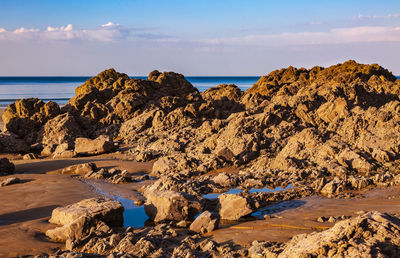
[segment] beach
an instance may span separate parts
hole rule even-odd
[[[325,68],[316,66],[310,69],[290,67],[270,72],[244,90],[234,84],[224,83],[201,91],[180,73],[152,71],[146,79],[134,79],[113,69],[108,69],[89,79],[75,89],[75,96],[67,100],[69,105],[32,98],[18,100],[15,110],[0,111],[14,119],[0,135],[0,201],[3,207],[0,212],[0,256],[49,255],[96,255],[105,256],[115,253],[143,257],[151,255],[185,257],[261,257],[265,254],[288,257],[336,254],[338,250],[345,256],[361,256],[366,252],[394,257],[400,249],[400,185],[399,166],[400,118],[397,114],[400,107],[399,80],[382,66],[362,64],[351,60]]]

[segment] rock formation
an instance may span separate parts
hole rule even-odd
[[[15,165],[12,163],[6,158],[1,158],[0,161],[0,176],[9,175],[9,174],[13,174],[15,169]]]

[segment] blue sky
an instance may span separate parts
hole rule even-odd
[[[175,71],[190,75],[259,75],[268,73],[272,70],[290,65],[310,67],[314,65],[326,66],[351,59],[366,63],[378,63],[400,75],[400,1],[270,1],[204,0],[200,1],[124,0],[70,1],[0,0],[0,75],[93,75],[110,66],[132,75],[145,75],[154,69]]]

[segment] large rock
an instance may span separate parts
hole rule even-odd
[[[21,139],[18,138],[18,136],[12,133],[8,132],[1,132],[0,135],[0,153],[25,153],[29,152],[30,148],[27,144],[26,142]]]
[[[123,213],[124,209],[121,203],[107,199],[103,198],[93,198],[89,199],[86,199],[74,204],[69,205],[64,207],[60,207],[53,210],[52,215],[49,221],[51,223],[59,225],[65,225],[70,223],[82,216],[87,216],[95,218],[100,220],[113,227],[123,226]]]
[[[60,113],[60,109],[58,105],[54,102],[50,101],[46,103],[39,99],[35,98],[28,98],[15,101],[15,103],[9,105],[4,112],[2,116],[4,123],[4,129],[18,135],[19,137],[24,138],[29,135],[39,130],[41,125],[45,123],[50,119],[56,116]]]
[[[6,158],[1,158],[0,161],[0,176],[9,175],[9,174],[13,174],[15,169],[15,165],[12,163]]]
[[[201,210],[201,205],[199,201],[193,196],[186,194],[173,191],[161,191],[149,189],[144,192],[146,198],[146,202],[144,205],[145,211],[148,216],[152,220],[156,222],[165,221],[173,221],[192,220],[196,214],[198,214]]]
[[[239,195],[233,194],[223,194],[218,197],[219,203],[219,214],[221,218],[221,219],[234,221],[239,219],[244,216],[251,214],[253,210],[249,201],[247,198]]]
[[[110,233],[112,228],[123,226],[123,215],[124,209],[121,203],[116,201],[112,201],[108,199],[100,198],[93,198],[91,199],[86,199],[74,204],[54,209],[49,222],[55,224],[60,225],[59,227],[46,231],[47,236],[54,241],[66,242],[69,239],[73,241],[80,239],[92,234],[99,235]]]
[[[205,211],[199,215],[193,222],[190,226],[190,230],[191,230],[198,233],[208,233],[212,231],[218,227],[219,219],[218,215],[212,213],[208,211]]]
[[[75,141],[75,151],[77,155],[96,155],[106,153],[112,150],[114,146],[112,140],[111,142],[107,136],[99,136],[99,137],[93,140],[86,138],[77,138]]]
[[[319,256],[330,257],[396,257],[400,256],[400,220],[395,217],[377,212],[370,212],[366,214],[352,219],[350,219],[339,222],[332,228],[321,232],[316,232],[309,234],[298,235],[292,238],[285,246],[283,250],[277,257],[315,257]]]
[[[74,142],[77,137],[81,137],[85,135],[82,129],[77,122],[74,116],[68,113],[64,113],[48,121],[43,127],[40,133],[40,137],[41,142],[44,146],[48,146],[59,145],[67,142],[69,148],[72,148],[74,146]]]

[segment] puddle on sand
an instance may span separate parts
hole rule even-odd
[[[264,216],[265,215],[270,215],[281,212],[286,210],[295,209],[299,207],[304,205],[306,202],[301,200],[292,200],[290,201],[282,201],[268,206],[251,214],[251,216],[258,218],[260,218]]]
[[[139,206],[135,205],[133,200],[117,195],[112,195],[103,191],[96,185],[92,183],[86,181],[89,185],[93,186],[97,192],[107,197],[120,202],[123,206],[125,210],[123,215],[124,219],[124,227],[143,227],[149,223],[151,223],[147,215],[144,210],[144,206]]]
[[[294,187],[290,184],[283,188],[281,187],[280,186],[272,189],[271,188],[265,187],[260,189],[256,188],[251,188],[249,191],[249,193],[253,193],[257,192],[261,193],[272,192],[277,192],[289,189],[291,189]],[[215,199],[219,197],[222,193],[212,193],[208,194],[202,195],[203,198],[210,199]],[[232,188],[234,189],[230,189],[223,193],[229,194],[238,194],[244,191],[238,188]]]

